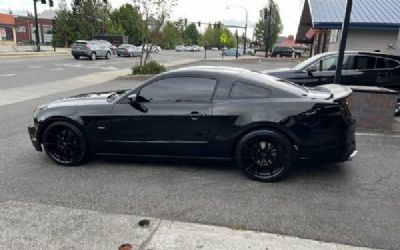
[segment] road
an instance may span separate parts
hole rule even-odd
[[[337,164],[324,165],[308,162],[304,162],[296,166],[285,180],[278,183],[261,183],[248,180],[228,162],[188,160],[166,160],[105,158],[99,157],[82,166],[66,168],[54,165],[43,153],[35,152],[28,138],[26,126],[32,122],[32,109],[39,105],[63,97],[84,92],[131,87],[139,83],[131,80],[116,80],[105,83],[61,92],[0,107],[0,202],[11,201],[28,202],[105,212],[112,214],[129,214],[189,222],[196,222],[289,235],[310,239],[377,248],[400,249],[400,184],[399,153],[400,137],[396,136],[359,133],[357,137],[359,154],[353,161]],[[277,63],[251,64],[229,62],[224,64],[255,69],[291,66],[292,64]],[[215,62],[203,62],[196,64],[221,65]],[[47,58],[43,61],[57,62],[57,58]],[[55,74],[45,80],[58,79]],[[72,74],[79,73],[69,69]],[[5,84],[1,78],[0,85]],[[66,73],[60,77],[68,77]],[[124,60],[118,58],[114,61]]]
[[[132,58],[112,56],[111,60],[101,59],[94,61],[84,58],[76,61],[72,56],[56,56],[50,57],[7,59],[0,59],[0,89],[7,89],[24,86],[38,84],[45,82],[58,81],[95,73],[99,72],[112,71],[120,69],[128,69],[139,63],[139,57]],[[184,52],[162,51],[158,54],[151,54],[150,60],[156,60],[162,64],[168,62],[184,58],[203,59],[205,54],[201,52]],[[207,51],[208,58],[219,58],[218,52],[212,51]]]

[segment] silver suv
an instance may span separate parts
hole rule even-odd
[[[72,54],[75,59],[79,59],[81,56],[91,58],[89,59],[95,60],[99,57],[103,57],[107,59],[111,59],[111,51],[109,46],[110,45],[105,42],[101,41],[95,41],[77,40],[72,47]]]

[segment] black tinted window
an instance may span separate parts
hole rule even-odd
[[[374,69],[375,67],[375,63],[376,59],[375,57],[365,56],[355,56],[352,68],[354,70],[359,70]]]
[[[383,69],[387,68],[386,64],[386,60],[383,58],[377,58],[376,61],[376,67],[374,68],[379,69]]]
[[[270,90],[265,88],[250,84],[239,82],[235,82],[232,86],[229,97],[234,98],[238,98],[236,99],[245,98],[262,98],[269,97],[270,95]]]
[[[211,100],[212,94],[216,84],[216,80],[203,78],[179,77],[173,78],[168,78],[160,80],[149,85],[141,89],[140,94],[144,101],[151,102],[206,102]]]
[[[389,68],[394,68],[399,66],[399,62],[394,60],[389,59],[387,60],[388,62]]]

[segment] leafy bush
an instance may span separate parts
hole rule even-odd
[[[164,66],[155,61],[151,61],[146,64],[147,65],[140,66],[136,66],[132,68],[132,73],[133,75],[142,74],[158,74],[162,72],[165,72],[166,70]]]

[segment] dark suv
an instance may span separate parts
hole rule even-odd
[[[295,48],[289,47],[285,47],[276,46],[273,50],[271,55],[274,57],[300,57],[302,56],[302,52],[294,49]]]
[[[398,91],[400,91],[400,56],[386,54],[374,52],[355,52],[347,51],[344,58],[341,84],[348,85],[360,85],[384,87]],[[312,87],[319,85],[333,83],[336,68],[337,56],[337,52],[328,52],[310,58],[304,61],[292,69],[275,71],[264,71],[264,73],[280,78],[289,80],[298,84]]]

